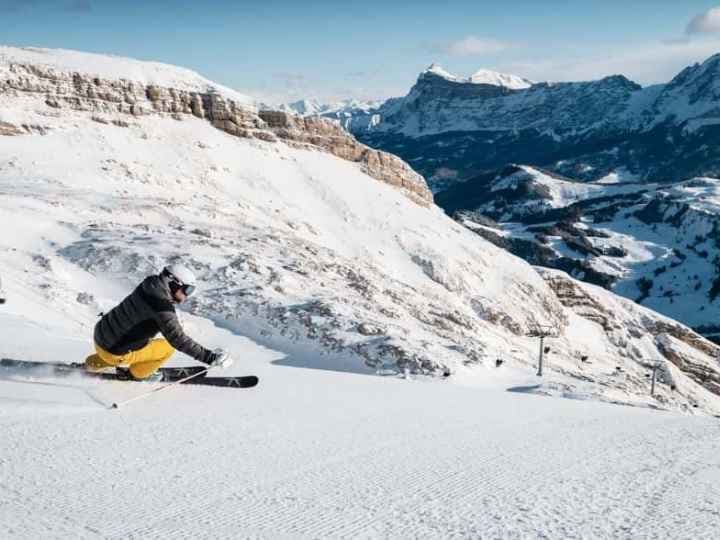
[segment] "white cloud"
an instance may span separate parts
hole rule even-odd
[[[688,24],[686,28],[686,34],[697,34],[720,33],[720,7],[716,7],[710,9],[707,11],[694,17]]]
[[[610,51],[604,55],[592,57],[555,58],[508,63],[503,65],[497,65],[496,69],[516,74],[536,81],[580,81],[593,80],[615,74],[621,74],[641,84],[651,84],[669,81],[684,68],[697,62],[701,62],[720,51],[720,40],[713,39],[696,41],[680,41],[669,43],[656,43]]]
[[[497,52],[507,49],[510,46],[506,43],[493,39],[480,38],[476,36],[471,35],[450,43],[441,48],[446,53],[455,56],[474,56]]]

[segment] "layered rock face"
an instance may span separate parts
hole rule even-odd
[[[489,84],[480,84],[465,80],[451,80],[430,70],[419,75],[417,82],[408,96],[408,101],[419,99],[441,99],[445,100],[464,99],[486,99],[509,95],[514,90],[504,86]]]
[[[449,171],[459,180],[465,180],[481,172],[515,163],[536,164],[568,174],[572,173],[583,174],[589,178],[605,174],[624,161],[608,151],[625,139],[636,124],[636,118],[628,113],[644,89],[620,75],[585,83],[538,83],[524,89],[517,89],[449,80],[433,74],[422,74],[406,97],[390,101],[373,113],[381,118],[369,129],[363,129],[363,123],[350,124],[351,130],[362,141],[374,147],[394,153],[411,162],[434,184],[443,185]],[[604,157],[602,161],[586,155]]]
[[[381,181],[402,189],[412,200],[424,205],[432,204],[432,196],[423,178],[399,158],[371,148],[359,143],[336,123],[330,120],[317,118],[301,120],[282,112],[264,111],[258,112],[214,92],[201,92],[150,85],[122,79],[110,80],[83,74],[66,72],[49,67],[28,64],[10,63],[5,71],[0,73],[0,95],[20,96],[25,95],[41,96],[48,107],[56,109],[65,108],[93,113],[93,120],[120,126],[127,125],[127,117],[155,114],[169,114],[180,121],[186,114],[207,120],[216,128],[237,137],[254,138],[270,142],[282,141],[292,146],[321,150],[359,164],[364,172]],[[12,135],[39,131],[38,126],[22,125],[18,126],[4,121],[0,126],[0,135]],[[102,113],[112,118],[102,118]]]
[[[381,111],[383,120],[374,130],[400,134],[414,138],[458,131],[507,131],[532,129],[554,133],[556,137],[578,136],[590,126],[597,130],[609,117],[618,122],[628,108],[628,100],[642,87],[622,76],[612,76],[597,81],[577,83],[538,83],[524,89],[511,89],[507,87],[450,80],[431,73],[422,73],[406,98],[392,103]]]

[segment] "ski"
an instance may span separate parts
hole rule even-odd
[[[53,375],[68,375],[75,374],[79,372],[91,377],[106,378],[110,378],[120,380],[127,380],[118,376],[114,373],[102,372],[96,372],[86,371],[83,363],[75,363],[67,364],[48,362],[38,362],[3,358],[0,361],[0,367],[11,369],[42,371],[48,372]],[[163,376],[163,381],[172,382],[206,370],[207,368],[203,366],[188,366],[186,367],[166,367],[159,369]]]
[[[194,378],[182,383],[183,384],[213,386],[231,388],[250,388],[255,386],[259,383],[259,379],[257,376],[250,375],[246,376],[201,376]]]
[[[128,382],[142,382],[120,377],[116,373],[104,372],[94,372],[86,371],[84,365],[79,363],[67,364],[48,362],[38,362],[1,358],[0,367],[7,371],[19,370],[58,376],[66,376],[80,373],[89,377],[106,380]],[[244,388],[248,388],[258,385],[259,379],[255,376],[212,376],[200,375],[184,382],[181,384]],[[160,368],[163,377],[161,382],[176,382],[206,370],[205,366],[189,366],[185,367],[170,367]]]

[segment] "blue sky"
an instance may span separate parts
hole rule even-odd
[[[435,61],[450,71],[466,77],[481,67],[509,72],[535,80],[586,80],[620,72],[642,84],[666,81],[684,66],[720,51],[720,0],[505,0],[327,1],[251,0],[243,1],[201,0],[0,0],[0,44],[68,48],[160,61],[189,67],[213,80],[271,102],[313,97],[324,101],[350,97],[362,99],[381,98],[405,94],[421,71]]]

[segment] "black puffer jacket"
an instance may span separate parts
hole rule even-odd
[[[103,316],[95,326],[94,335],[95,343],[103,349],[113,354],[120,355],[143,348],[159,332],[174,348],[204,363],[212,363],[213,353],[197,343],[185,334],[178,319],[166,278],[158,276],[149,276],[134,291],[117,306]]]

